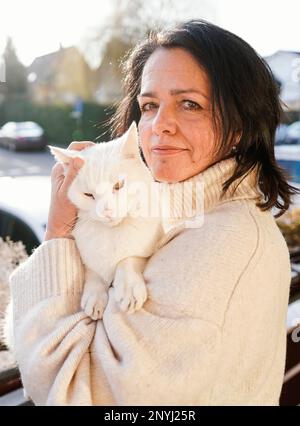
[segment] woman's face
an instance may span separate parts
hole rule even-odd
[[[159,48],[149,57],[144,67],[141,84],[141,91],[138,100],[141,111],[141,116],[138,127],[141,147],[148,166],[157,181],[173,183],[184,180],[199,173],[215,162],[214,154],[216,147],[216,139],[213,133],[210,94],[210,84],[207,76],[190,53],[181,48],[175,48],[171,49]]]

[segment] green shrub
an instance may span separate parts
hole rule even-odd
[[[93,103],[83,103],[83,113],[81,119],[77,119],[72,116],[72,107],[67,105],[63,106],[49,105],[41,105],[35,104],[24,97],[19,96],[10,99],[6,99],[0,106],[0,126],[9,121],[32,121],[36,122],[43,127],[47,136],[49,144],[60,146],[67,146],[72,140],[87,140],[98,141],[109,140],[110,137],[105,123],[114,111],[114,108],[110,106],[104,106]]]

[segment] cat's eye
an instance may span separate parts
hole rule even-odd
[[[123,187],[124,185],[124,180],[122,180],[118,181],[113,187],[113,190],[116,191],[117,191]]]
[[[89,197],[94,199],[94,195],[90,193],[84,193],[85,196]]]

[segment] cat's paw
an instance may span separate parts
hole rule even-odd
[[[122,310],[128,313],[132,313],[142,308],[143,305],[147,298],[147,290],[145,282],[142,276],[138,274],[131,274],[130,277],[123,276],[122,279],[115,279],[113,285],[115,289],[115,299],[118,304]]]
[[[81,303],[81,307],[86,314],[92,319],[95,320],[102,319],[104,310],[107,304],[108,298],[107,293],[102,290],[96,288],[91,291],[85,291],[82,296]]]

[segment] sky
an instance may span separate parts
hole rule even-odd
[[[220,0],[218,7],[218,25],[222,26],[238,35],[244,39],[258,51],[258,53],[264,56],[271,54],[278,50],[287,50],[300,51],[300,27],[299,23],[300,11],[300,0],[294,0]]]
[[[78,44],[83,35],[92,27],[100,27],[109,20],[111,9],[112,0],[84,0],[84,2],[65,0],[0,0],[0,55],[3,51],[7,36],[12,36],[20,60],[28,67],[35,57],[58,50],[60,43],[65,47]],[[293,50],[300,51],[300,27],[299,23],[300,11],[300,0],[193,0],[194,11],[183,17],[198,17],[208,19],[240,36],[253,46],[259,54],[264,56],[269,55],[278,50]],[[182,4],[182,0],[174,0],[174,4],[178,1]],[[209,12],[204,4],[209,4]]]

